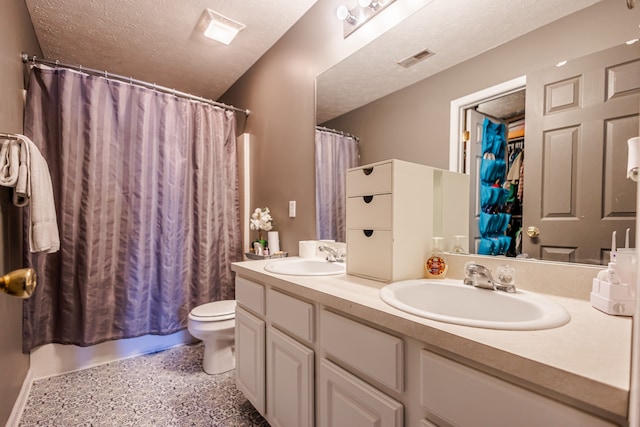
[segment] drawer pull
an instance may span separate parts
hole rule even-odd
[[[367,204],[371,203],[371,200],[372,202],[374,196],[373,195],[369,195],[367,196],[363,196],[363,201]]]
[[[368,176],[369,175],[372,173],[374,168],[372,167],[368,167],[370,168],[365,168],[363,169],[363,173]]]
[[[364,235],[367,237],[371,237],[373,234],[374,230],[365,230],[367,229],[363,230]]]

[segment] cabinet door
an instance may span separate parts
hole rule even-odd
[[[303,345],[279,331],[270,327],[267,332],[267,406],[268,420],[271,426],[278,427],[310,427],[314,425],[314,391],[314,354],[312,350]]]
[[[347,372],[323,358],[320,363],[320,396],[319,401],[320,409],[320,426],[327,427],[355,426],[362,427],[403,427],[403,405],[360,379]]]
[[[237,387],[263,416],[265,415],[265,322],[262,320],[250,314],[240,307],[236,307],[235,343],[236,371],[235,371]]]

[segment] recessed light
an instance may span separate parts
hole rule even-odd
[[[556,65],[556,67],[561,67],[567,64],[567,60],[565,60],[558,62]]]
[[[627,45],[631,45],[634,44],[640,40],[637,38],[634,39],[632,39],[625,42]]]
[[[224,16],[210,9],[205,9],[202,19],[203,21],[203,33],[205,37],[215,40],[226,45],[229,45],[240,31],[247,27],[245,25]]]

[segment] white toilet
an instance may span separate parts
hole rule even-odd
[[[196,307],[188,315],[188,331],[194,337],[203,341],[204,346],[203,369],[207,374],[216,374],[228,371],[235,368],[234,344],[235,314],[236,300],[224,300],[207,303]]]

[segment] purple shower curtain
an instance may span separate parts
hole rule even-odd
[[[195,306],[209,301],[234,298],[234,286],[230,263],[241,259],[241,238],[238,211],[238,179],[235,137],[235,115],[214,106],[192,101],[133,85],[60,68],[33,67],[30,74],[25,115],[25,134],[37,144],[48,162],[52,179],[61,240],[61,251],[50,255],[25,253],[27,263],[35,268],[38,275],[38,286],[33,296],[24,302],[23,335],[23,352],[48,342],[87,346],[109,340],[152,334],[165,335],[185,328],[189,311]]]

